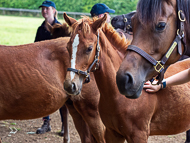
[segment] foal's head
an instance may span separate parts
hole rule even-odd
[[[95,68],[96,64],[97,61],[98,63],[98,58],[96,61],[98,43],[99,41],[99,36],[98,29],[106,22],[107,16],[106,14],[103,18],[98,19],[94,23],[94,21],[87,17],[82,18],[79,22],[70,17],[65,14],[64,15],[65,21],[73,28],[73,32],[72,32],[70,40],[67,45],[68,50],[71,58],[71,68],[69,68],[66,77],[64,85],[64,89],[66,90],[68,94],[72,95],[76,95],[80,94],[82,87],[82,85],[85,79],[89,80],[89,71],[94,68]],[[93,64],[92,66],[93,60],[95,64]]]

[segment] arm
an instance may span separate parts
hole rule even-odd
[[[189,81],[190,81],[190,69],[187,69],[185,70],[165,79],[166,83],[166,87],[176,85],[183,84]],[[156,92],[160,90],[161,88],[161,84],[157,85],[153,85],[149,82],[146,82],[144,86],[144,87],[147,92]]]

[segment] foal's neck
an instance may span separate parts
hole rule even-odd
[[[107,100],[107,96],[109,96],[110,102],[114,101],[113,98],[115,98],[118,94],[116,93],[119,93],[116,83],[116,73],[119,68],[121,63],[123,59],[117,52],[117,51],[113,45],[109,42],[103,33],[100,33],[100,47],[101,51],[100,56],[100,68],[98,71],[94,72],[95,77],[101,96],[101,101]]]

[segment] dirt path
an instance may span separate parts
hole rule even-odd
[[[42,124],[42,120],[41,118],[33,120],[25,120],[21,121],[17,120],[12,120],[0,121],[0,138],[2,138],[2,143],[61,143],[63,139],[63,138],[58,135],[58,133],[61,129],[61,121],[60,116],[58,111],[53,114],[50,115],[51,119],[51,123],[52,131],[44,134],[43,135],[33,134],[28,134],[35,132]],[[185,132],[177,135],[163,136],[157,136],[149,137],[148,143],[184,143],[186,138],[186,136]],[[75,128],[71,117],[69,117],[69,123],[70,135],[71,143],[80,143],[80,139],[78,134]],[[11,130],[12,127],[14,132],[15,130],[14,128],[18,129],[17,133],[13,134],[11,132],[10,134]]]

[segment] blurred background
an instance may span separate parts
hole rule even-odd
[[[44,0],[0,0],[0,44],[3,45],[18,45],[30,43],[33,43],[37,29],[40,26],[44,19],[41,15],[41,11],[38,7],[41,5]],[[110,8],[115,10],[115,14],[109,14],[113,17],[114,16],[128,13],[136,9],[136,7],[138,0],[92,0],[94,1],[88,0],[51,0],[56,4],[56,8],[58,12],[58,19],[62,24],[63,20],[63,12],[65,12],[70,16],[76,19],[78,19],[83,15],[91,16],[90,15],[90,11],[93,5],[97,3],[104,3]]]

